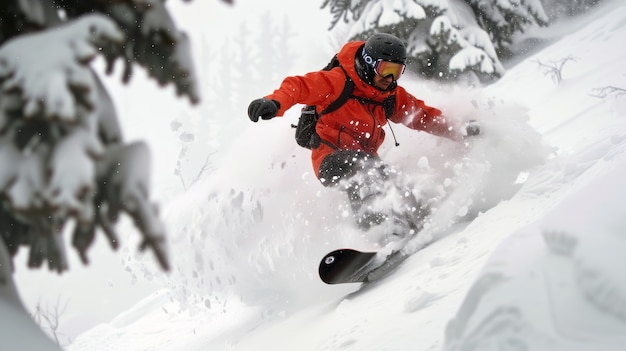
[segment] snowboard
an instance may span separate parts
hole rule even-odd
[[[393,251],[386,255],[384,253],[375,251],[363,251],[347,248],[331,251],[323,257],[319,265],[319,275],[322,281],[328,284],[363,283],[372,282],[381,278],[393,270],[409,256],[400,250]]]

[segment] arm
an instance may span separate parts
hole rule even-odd
[[[446,119],[443,115],[441,110],[427,105],[421,100],[410,94],[402,87],[398,87],[396,95],[396,111],[390,120],[394,122],[403,124],[409,128],[427,132],[431,134],[455,140],[460,140],[461,136],[457,130]]]
[[[284,79],[280,87],[271,94],[264,97],[276,101],[281,105],[277,115],[282,116],[289,108],[298,103],[310,105],[316,105],[325,106],[336,99],[342,91],[345,84],[345,75],[340,68],[336,68],[330,71],[323,71],[307,73],[303,76],[291,76]]]

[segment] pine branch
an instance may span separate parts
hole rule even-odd
[[[352,10],[350,7],[351,0],[325,0],[321,7],[322,10],[327,6],[329,6],[330,11],[333,18],[329,30],[335,27],[339,20],[343,18],[347,23],[347,16]]]
[[[605,86],[607,87],[598,88],[594,88],[592,91],[591,96],[603,99],[607,97],[612,95],[616,97],[626,95],[626,89],[614,86]]]
[[[567,62],[572,61],[577,61],[576,58],[571,55],[558,61],[552,61],[549,63],[542,63],[539,59],[535,60],[539,67],[545,75],[550,76],[557,85],[563,80],[563,76],[562,72],[564,67]]]
[[[35,307],[35,311],[32,315],[33,320],[42,328],[47,329],[50,333],[56,344],[60,346],[63,346],[59,337],[64,336],[59,331],[61,315],[66,311],[69,301],[65,301],[64,305],[60,302],[62,298],[58,297],[53,307],[46,303],[45,305],[40,301],[38,301]],[[71,342],[71,338],[67,338],[69,342]]]
[[[209,154],[208,154],[203,165],[199,171],[194,179],[192,180],[191,185],[195,184],[198,180],[199,181],[204,173],[207,172],[211,173],[216,169],[210,160],[210,158],[216,153],[215,151]]]

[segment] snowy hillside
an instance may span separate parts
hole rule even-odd
[[[388,142],[380,156],[397,167],[414,192],[441,199],[430,224],[410,246],[417,252],[389,277],[369,285],[327,286],[317,279],[317,263],[326,252],[339,247],[372,248],[373,240],[351,226],[342,194],[323,188],[312,174],[308,152],[295,144],[290,123],[296,122],[298,107],[289,111],[286,117],[255,124],[244,122],[231,147],[217,155],[213,173],[182,196],[167,203],[165,219],[169,228],[173,272],[166,276],[155,272],[150,256],[132,266],[134,270],[154,277],[152,284],[163,287],[121,315],[80,335],[66,350],[468,350],[621,350],[626,342],[626,260],[626,187],[622,178],[626,171],[626,48],[626,4],[612,0],[581,22],[568,25],[562,38],[508,70],[498,83],[485,88],[466,89],[434,85],[406,76],[400,82],[408,90],[457,120],[476,119],[483,125],[483,134],[465,146],[394,126],[400,147]],[[538,64],[558,63],[568,58],[559,83]]]

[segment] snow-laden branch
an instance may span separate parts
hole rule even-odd
[[[95,57],[101,45],[121,45],[124,36],[115,23],[104,15],[89,15],[58,28],[39,33],[25,35],[14,38],[0,48],[0,79],[2,91],[2,111],[0,111],[0,132],[7,128],[8,114],[20,114],[27,118],[38,118],[50,121],[58,120],[71,123],[78,122],[78,105],[82,105],[90,111],[95,106],[94,81],[90,68],[87,64]]]
[[[499,76],[504,73],[504,69],[498,58],[494,48],[487,33],[477,27],[466,27],[461,30],[459,30],[453,26],[448,16],[439,16],[433,22],[430,29],[430,35],[435,39],[440,51],[449,51],[452,57],[449,62],[449,70],[454,73],[470,71],[486,75]]]
[[[107,73],[112,73],[116,61],[121,58],[124,66],[123,73],[123,81],[128,83],[133,73],[133,64],[138,64],[146,68],[148,75],[156,80],[160,85],[173,84],[179,96],[187,96],[193,104],[198,103],[200,99],[198,88],[195,79],[195,72],[191,52],[190,42],[188,36],[177,28],[163,1],[157,0],[151,0],[149,6],[139,9],[131,3],[123,3],[111,5],[108,12],[128,36],[122,51],[117,47],[104,46],[102,51],[107,62]]]
[[[464,48],[452,57],[449,65],[452,72],[458,71],[459,72],[463,72],[470,69],[475,70],[481,73],[490,74],[496,74],[496,68],[491,60],[487,56],[485,52],[475,47],[467,47]]]
[[[422,6],[411,0],[388,0],[376,3],[371,9],[367,17],[367,22],[376,24],[376,26],[381,27],[395,25],[409,19],[413,19],[417,20],[426,18],[426,14]]]
[[[120,46],[126,39],[114,21],[103,15],[91,14],[50,30],[15,37],[0,48],[0,194],[5,200],[3,215],[10,226],[10,233],[3,239],[13,255],[18,245],[30,245],[28,266],[39,267],[46,261],[49,268],[60,272],[68,268],[61,234],[67,220],[74,219],[76,225],[72,241],[83,261],[87,262],[87,250],[93,241],[97,229],[103,229],[113,247],[117,248],[119,240],[114,225],[122,211],[131,216],[144,237],[140,249],[150,248],[154,251],[161,266],[165,269],[169,267],[165,250],[165,233],[157,212],[149,197],[149,151],[143,144],[123,145],[116,114],[109,96],[89,64],[103,46],[111,49]],[[36,54],[40,49],[46,57]]]

